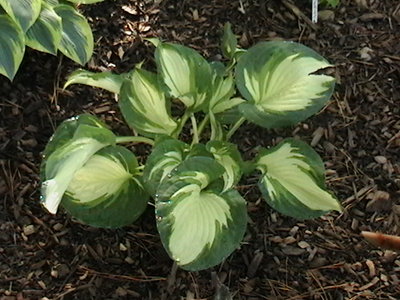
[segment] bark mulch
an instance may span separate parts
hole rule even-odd
[[[95,53],[87,68],[94,71],[109,70],[125,72],[141,61],[154,68],[153,47],[143,38],[156,37],[193,47],[210,59],[221,59],[219,47],[223,24],[229,20],[244,49],[262,40],[284,39],[300,42],[315,49],[336,66],[334,73],[338,83],[332,100],[319,114],[293,128],[267,131],[248,124],[233,137],[245,155],[251,155],[255,145],[271,146],[284,137],[296,136],[311,144],[322,157],[326,164],[328,185],[344,206],[344,214],[331,213],[316,220],[301,222],[283,216],[269,208],[260,197],[254,177],[243,180],[238,190],[248,199],[249,225],[242,246],[219,266],[200,272],[187,272],[176,268],[165,252],[158,237],[151,205],[135,224],[116,230],[97,229],[80,224],[61,211],[56,216],[48,215],[39,203],[39,167],[44,146],[57,125],[65,118],[84,112],[96,114],[121,134],[128,134],[111,93],[78,85],[62,91],[66,75],[78,67],[64,57],[55,57],[29,50],[14,82],[0,78],[0,299],[228,299],[228,289],[234,299],[400,299],[400,258],[397,253],[374,248],[365,242],[359,234],[363,230],[400,235],[400,16],[400,3],[396,0],[342,0],[339,7],[323,9],[318,24],[310,23],[310,5],[309,1],[219,0],[166,0],[148,1],[123,0],[105,2],[82,8],[92,25],[96,41]],[[148,148],[138,148],[143,161]]]

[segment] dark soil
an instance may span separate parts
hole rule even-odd
[[[250,218],[246,235],[241,247],[219,266],[200,272],[187,272],[176,268],[163,249],[156,230],[152,206],[134,225],[116,230],[97,229],[80,224],[61,211],[55,216],[50,215],[40,206],[38,173],[43,149],[56,126],[65,118],[85,112],[96,114],[120,134],[127,133],[113,96],[104,91],[83,86],[73,86],[66,91],[61,89],[67,75],[78,66],[64,57],[55,57],[29,50],[12,85],[5,77],[0,77],[0,299],[225,299],[226,287],[235,299],[400,299],[400,257],[394,252],[373,248],[360,237],[360,231],[367,230],[400,235],[400,5],[398,0],[342,0],[339,8],[326,10],[316,26],[307,19],[311,15],[309,2],[238,0],[170,0],[146,1],[122,0],[81,7],[91,22],[96,41],[95,53],[87,68],[94,71],[109,70],[124,72],[143,60],[149,68],[153,67],[153,47],[142,38],[155,37],[193,47],[209,59],[221,59],[219,47],[223,24],[228,21],[240,38],[240,46],[247,48],[259,41],[278,39],[297,41],[313,48],[334,64],[338,84],[332,99],[322,112],[293,128],[270,131],[246,124],[233,138],[245,155],[251,155],[251,149],[258,145],[271,146],[283,137],[296,136],[311,144],[326,162],[328,184],[346,209],[342,215],[333,213],[312,221],[300,222],[283,216],[269,208],[261,198],[254,179],[248,177],[238,189],[249,200],[248,209]]]

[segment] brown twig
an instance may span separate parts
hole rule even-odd
[[[144,282],[165,281],[166,279],[165,277],[149,276],[136,276],[118,275],[100,272],[90,269],[86,267],[80,266],[79,269],[82,273],[87,273],[90,275],[96,275],[96,276],[114,280],[129,281]]]
[[[388,235],[379,233],[363,231],[362,230],[361,234],[367,241],[375,246],[379,247],[383,249],[395,250],[399,251],[400,249],[400,236]]]

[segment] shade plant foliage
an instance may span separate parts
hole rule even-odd
[[[42,202],[50,213],[56,213],[60,204],[74,217],[92,226],[114,228],[130,224],[140,216],[149,201],[154,200],[156,224],[163,244],[170,257],[182,268],[188,270],[201,270],[217,265],[239,247],[245,233],[247,221],[246,199],[235,188],[243,176],[259,176],[258,186],[267,203],[281,213],[299,219],[306,219],[318,217],[332,210],[341,211],[341,207],[335,196],[326,189],[323,162],[316,152],[304,142],[291,138],[284,139],[277,145],[267,148],[258,147],[258,154],[250,161],[243,160],[236,144],[230,142],[230,138],[245,121],[257,124],[266,129],[292,125],[304,120],[320,110],[330,98],[334,88],[334,78],[317,71],[331,66],[324,58],[311,49],[298,43],[281,41],[262,42],[246,50],[238,48],[236,39],[228,23],[224,31],[222,49],[227,62],[209,62],[194,50],[184,46],[152,39],[155,49],[156,73],[145,70],[141,64],[125,74],[100,73],[78,70],[69,76],[65,86],[78,83],[105,89],[118,95],[118,103],[126,122],[136,134],[132,136],[117,136],[94,116],[83,114],[62,122],[46,147],[41,168],[42,190]],[[153,148],[144,165],[139,164],[133,152],[120,145],[124,143],[149,143]],[[185,109],[173,112],[170,104],[178,100]]]
[[[31,0],[0,0],[0,73],[12,80],[17,72],[24,56],[26,46],[44,52],[56,55],[58,50],[71,59],[83,66],[90,58],[93,51],[93,37],[91,29],[86,19],[77,9],[77,3],[89,4],[104,1],[102,0]]]

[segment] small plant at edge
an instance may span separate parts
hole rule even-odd
[[[104,1],[102,0],[70,0],[66,1],[60,0],[0,0],[0,73],[12,80],[17,72],[24,56],[25,50],[25,46],[44,52],[56,55],[58,50],[71,59],[83,66],[90,58],[93,51],[93,36],[89,24],[83,15],[79,13],[76,7],[76,3],[89,4]]]

